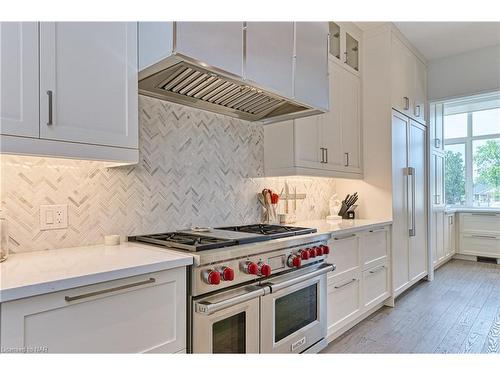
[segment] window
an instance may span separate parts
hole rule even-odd
[[[485,207],[500,207],[500,93],[497,94],[444,103],[444,109],[443,126],[445,142],[445,181],[446,203],[450,205],[455,205]]]

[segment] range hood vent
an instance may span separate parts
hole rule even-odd
[[[234,79],[210,71],[185,61],[181,61],[139,81],[139,90],[141,94],[186,105],[251,121],[259,121],[270,122],[274,118],[286,118],[295,113],[295,117],[302,117],[298,113],[303,112],[305,116],[312,109],[305,106]]]

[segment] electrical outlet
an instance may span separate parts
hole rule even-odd
[[[40,205],[40,229],[42,230],[63,229],[68,227],[68,223],[67,204],[60,205]]]

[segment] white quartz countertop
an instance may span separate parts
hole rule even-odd
[[[354,219],[352,220],[318,220],[300,221],[293,224],[295,226],[316,228],[319,233],[330,233],[333,235],[340,235],[350,233],[361,230],[366,230],[384,226],[392,224],[392,220],[388,219]]]
[[[11,255],[6,261],[0,264],[0,302],[22,298],[128,277],[180,267],[184,267],[192,264],[194,259],[191,255],[141,244],[126,242],[116,246],[108,246],[102,245],[68,248],[15,254]]]

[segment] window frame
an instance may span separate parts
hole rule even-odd
[[[473,136],[473,113],[478,111],[473,111],[471,112],[467,112],[467,137],[451,138],[446,138],[445,123],[445,119],[446,115],[443,115],[443,131],[444,145],[465,144],[465,179],[466,177],[465,186],[465,206],[453,205],[456,207],[474,207],[474,200],[473,163],[473,141],[496,139],[500,140],[500,133],[486,134],[488,135]]]

